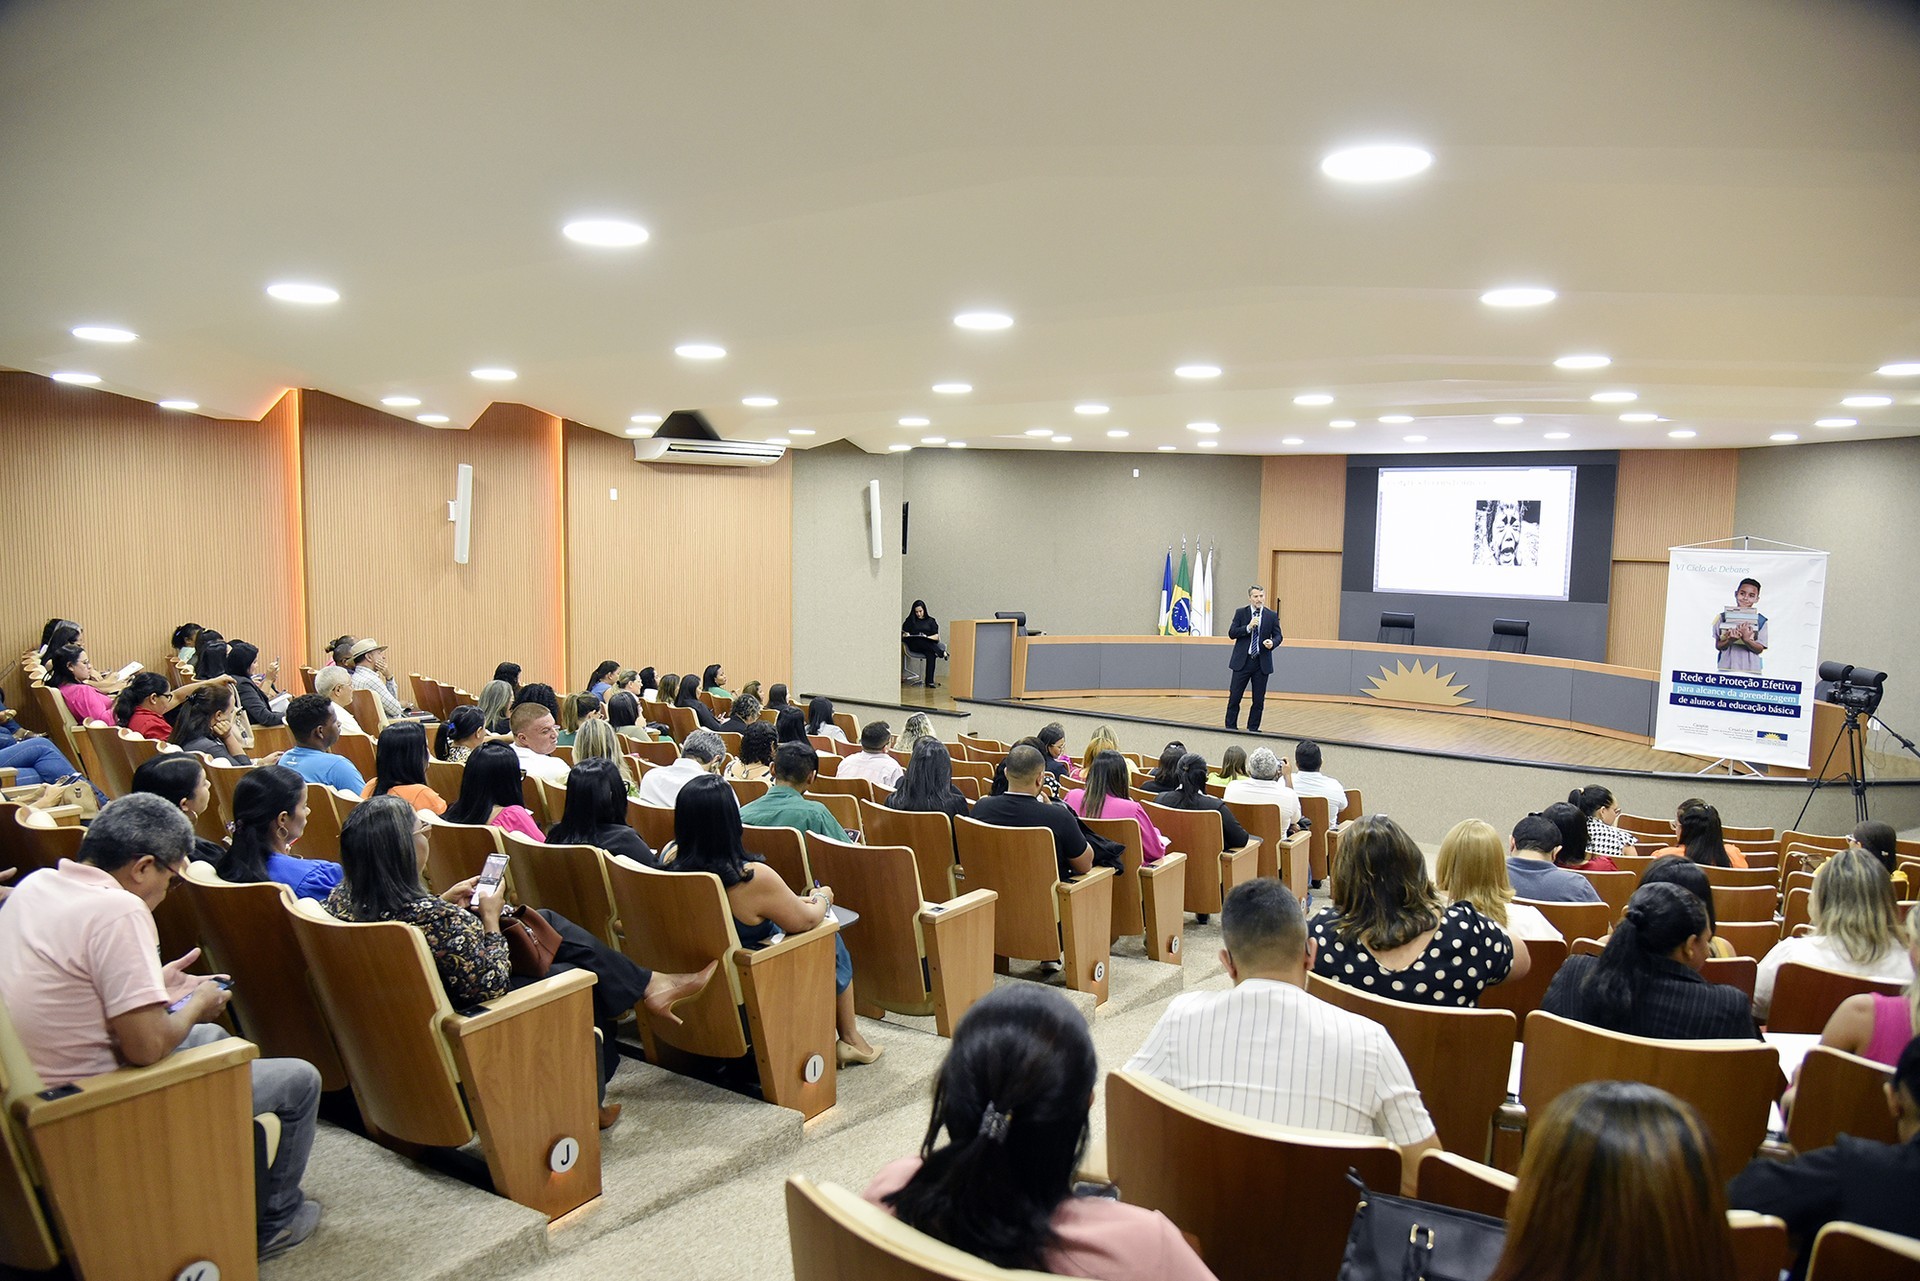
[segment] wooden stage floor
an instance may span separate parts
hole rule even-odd
[[[1656,751],[1647,745],[1586,732],[1481,716],[1268,696],[1259,736],[1245,731],[1244,706],[1241,733],[1250,743],[1259,738],[1310,738],[1333,743],[1540,765],[1681,774],[1700,774],[1707,762],[1692,756]],[[1037,713],[1051,706],[1070,713],[1224,730],[1225,696],[1106,695],[999,703],[995,706],[1030,707]],[[1869,760],[1869,778],[1920,778],[1920,760],[1874,753]],[[944,687],[932,690],[910,686],[901,688],[901,706],[964,711]]]

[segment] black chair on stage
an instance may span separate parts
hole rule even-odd
[[[995,618],[999,620],[1010,620],[1015,622],[1017,634],[1024,636],[1031,635],[1042,635],[1040,631],[1027,629],[1027,614],[1023,611],[996,611]]]
[[[1415,614],[1408,612],[1386,612],[1381,613],[1378,639],[1380,643],[1411,645],[1415,644]]]
[[[1526,653],[1528,649],[1529,620],[1497,618],[1492,622],[1492,634],[1487,649],[1496,652]]]

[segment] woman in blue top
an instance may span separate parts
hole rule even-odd
[[[235,820],[230,828],[230,842],[215,865],[217,873],[226,881],[252,883],[273,881],[288,885],[297,896],[323,902],[342,879],[342,866],[338,862],[303,859],[289,852],[304,831],[309,814],[305,779],[292,770],[281,766],[264,766],[249,772],[235,787],[233,805]]]

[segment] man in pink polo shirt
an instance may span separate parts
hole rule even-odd
[[[109,804],[90,826],[77,858],[23,878],[0,909],[0,993],[30,1060],[49,1088],[130,1066],[149,1066],[181,1047],[205,1044],[226,1034],[211,1023],[228,1001],[227,991],[206,977],[186,973],[198,950],[162,966],[152,913],[184,868],[193,845],[193,827],[183,812],[160,796],[136,793]],[[321,1208],[299,1189],[314,1137],[321,1078],[313,1065],[298,1059],[258,1059],[251,1063],[254,1112],[274,1111],[282,1121],[282,1138],[259,1212],[258,1230],[261,1258],[275,1257],[313,1235]]]

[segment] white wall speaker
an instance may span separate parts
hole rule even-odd
[[[870,549],[871,558],[879,561],[882,557],[882,539],[880,482],[876,479],[869,481],[866,491],[866,501],[869,527]]]
[[[473,470],[470,464],[458,464],[456,482],[456,497],[449,502],[449,521],[454,524],[454,544],[453,559],[456,564],[465,565],[469,563],[472,514],[472,492]]]

